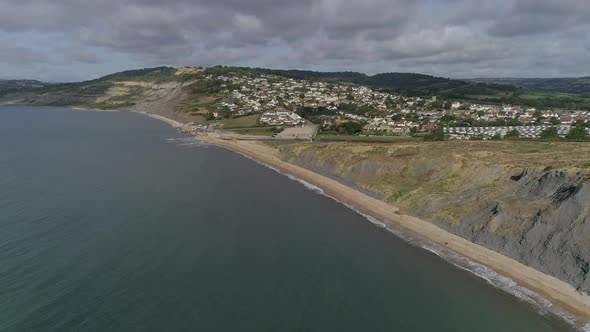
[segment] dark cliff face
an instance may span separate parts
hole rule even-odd
[[[571,284],[581,291],[590,292],[590,281],[588,275],[590,264],[590,183],[588,177],[559,170],[534,170],[527,169],[511,177],[496,199],[484,202],[464,202],[480,206],[474,213],[464,216],[457,222],[442,218],[432,219],[437,225],[461,236],[514,258],[527,265],[554,276]]]
[[[494,155],[480,158],[486,154],[476,154],[476,158],[469,159],[462,154],[451,158],[420,150],[410,155],[408,147],[378,154],[374,151],[352,153],[341,147],[322,148],[304,147],[284,147],[281,153],[281,158],[370,193],[400,207],[406,213],[431,221],[440,227],[465,238],[511,257],[525,264],[569,283],[581,291],[590,292],[590,172],[572,169],[553,169],[546,167],[525,167],[499,163],[495,164]]]

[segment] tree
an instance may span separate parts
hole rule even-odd
[[[435,101],[430,104],[430,108],[433,109],[439,109],[444,107],[444,102],[440,100],[436,100],[438,101]]]
[[[558,125],[562,122],[556,117],[551,117],[549,121],[552,125]]]
[[[385,101],[386,106],[391,107],[395,106],[396,104],[395,100],[392,99],[394,98],[388,97],[387,97]]]
[[[349,121],[347,122],[342,123],[335,129],[339,132],[337,133],[343,134],[352,135],[360,133],[363,129],[363,125],[361,123]]]
[[[392,120],[395,121],[399,121],[403,119],[403,115],[398,113],[394,113],[391,117]]]
[[[576,126],[575,128],[574,126],[566,136],[567,140],[583,141],[587,141],[589,139],[588,132],[587,132],[585,127],[581,126]]]
[[[457,117],[453,115],[443,115],[440,119],[441,122],[443,122],[447,123],[452,121],[456,121],[457,119]]]
[[[520,136],[520,132],[518,130],[514,129],[508,132],[507,132],[504,138],[507,139],[518,139]]]
[[[497,141],[502,140],[502,138],[500,134],[496,134],[490,138],[492,139],[491,140]]]
[[[557,140],[560,138],[556,127],[550,127],[548,128],[547,128],[540,133],[540,137],[541,139],[550,140]]]
[[[543,113],[539,110],[538,110],[534,112],[533,116],[536,120],[537,125],[538,124],[542,123],[542,120],[546,118],[543,117]]]
[[[522,122],[517,119],[512,119],[512,118],[508,120],[507,120],[506,124],[509,126],[522,126],[523,124]]]
[[[445,139],[444,128],[441,126],[439,126],[437,127],[429,133],[424,136],[424,140],[437,141],[444,141]]]

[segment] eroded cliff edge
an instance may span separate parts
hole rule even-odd
[[[508,256],[569,283],[581,291],[590,292],[590,145],[571,143],[510,142],[443,142],[445,143],[371,144],[333,143],[329,144],[291,144],[278,147],[282,159],[332,178],[399,207],[402,212],[433,222],[442,228]]]

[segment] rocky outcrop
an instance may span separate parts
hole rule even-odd
[[[525,264],[569,283],[581,291],[590,292],[590,172],[570,167],[555,168],[534,165],[522,156],[511,159],[504,158],[505,151],[463,151],[459,148],[442,155],[428,145],[387,147],[337,145],[299,145],[282,147],[280,155],[283,159],[369,193],[400,207],[404,212],[435,223],[440,227],[465,238],[511,257]]]

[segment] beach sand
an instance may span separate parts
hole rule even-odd
[[[197,138],[213,144],[225,147],[236,152],[241,153],[320,188],[328,195],[364,214],[368,215],[382,222],[390,228],[406,232],[419,239],[426,240],[438,245],[459,255],[481,264],[491,269],[497,273],[513,280],[520,286],[532,291],[541,297],[548,300],[559,309],[551,311],[573,316],[578,327],[583,327],[590,323],[590,296],[580,293],[572,286],[554,277],[544,274],[513,259],[474,243],[444,230],[431,223],[409,216],[399,214],[397,208],[382,201],[371,197],[338,182],[308,170],[281,160],[278,156],[277,150],[267,145],[257,142],[248,141],[228,140],[206,137]]]
[[[147,116],[164,122],[170,125],[175,128],[180,128],[186,125],[184,123],[156,114],[146,112],[136,111],[117,110],[107,109],[96,109],[79,106],[70,106],[69,109],[80,111],[106,112],[130,112],[142,114]]]

